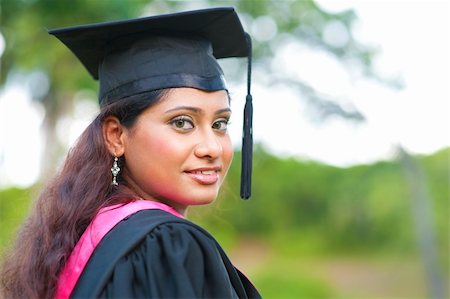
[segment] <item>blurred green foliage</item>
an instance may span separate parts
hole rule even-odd
[[[259,28],[255,22],[262,17],[275,24],[274,35],[266,40],[253,38],[253,66],[254,74],[269,74],[263,84],[288,86],[297,90],[299,94],[299,100],[307,101],[311,111],[307,116],[316,115],[317,119],[337,115],[353,121],[360,121],[364,118],[356,108],[344,109],[339,103],[317,91],[305,81],[298,78],[294,80],[290,74],[280,71],[275,71],[271,62],[276,53],[289,41],[296,40],[301,44],[316,48],[357,69],[365,76],[380,79],[372,70],[372,63],[377,51],[372,47],[362,44],[353,37],[352,27],[357,15],[351,10],[338,13],[330,13],[323,10],[313,0],[294,1],[246,0],[173,1],[151,0],[70,0],[1,0],[0,5],[0,34],[5,38],[5,49],[1,56],[0,79],[0,88],[18,82],[32,94],[33,99],[40,102],[45,111],[42,129],[45,140],[45,163],[41,172],[44,177],[54,172],[60,158],[68,149],[57,135],[56,129],[60,120],[74,112],[76,93],[81,90],[97,91],[97,84],[75,57],[63,44],[47,34],[47,30],[75,25],[101,22],[187,10],[219,6],[234,6],[242,17],[244,29],[252,33]],[[323,29],[332,22],[341,24],[348,35],[348,40],[345,44],[338,46],[325,42],[322,37]],[[243,82],[244,78],[246,63],[238,58],[236,64],[226,70],[227,80]]]
[[[387,249],[411,253],[415,251],[415,239],[411,213],[411,205],[404,170],[398,161],[384,161],[369,165],[362,165],[346,168],[338,168],[313,162],[304,162],[291,158],[282,158],[271,155],[262,148],[257,146],[254,157],[253,195],[249,202],[242,202],[238,197],[240,164],[239,152],[236,156],[220,199],[215,205],[198,209],[195,213],[196,220],[219,232],[224,226],[232,228],[235,234],[250,234],[265,238],[268,234],[278,236],[273,240],[279,245],[279,237],[295,240],[298,235],[319,235],[322,239],[312,241],[324,250],[363,251]],[[448,162],[450,150],[446,149],[429,156],[416,158],[426,171],[427,183],[431,193],[435,224],[443,252],[448,249],[449,189],[449,173]]]
[[[306,269],[300,270],[292,265],[289,261],[279,257],[270,267],[271,271],[265,271],[255,276],[255,282],[263,295],[264,298],[332,298],[333,291],[331,289],[325,282],[317,278],[311,276]]]
[[[193,208],[190,212],[191,218],[212,232],[232,255],[232,259],[253,279],[265,298],[349,298],[349,291],[338,290],[335,284],[336,276],[330,282],[328,267],[321,276],[318,262],[343,256],[362,257],[365,263],[379,263],[378,258],[391,265],[386,272],[420,270],[418,248],[412,216],[411,200],[404,170],[398,161],[382,162],[343,169],[320,164],[273,156],[261,147],[256,147],[254,157],[253,195],[249,202],[243,202],[238,195],[240,175],[240,154],[236,153],[227,181],[217,202],[210,206]],[[359,113],[352,114],[320,98],[306,82],[294,81],[289,76],[272,70],[271,59],[283,43],[290,39],[330,53],[345,63],[359,64],[365,76],[375,76],[371,66],[376,50],[358,42],[351,31],[356,15],[351,11],[334,14],[325,13],[312,1],[244,1],[232,0],[216,1],[72,0],[2,0],[0,4],[1,32],[7,43],[2,57],[0,83],[2,87],[16,73],[43,72],[48,80],[48,90],[42,94],[33,94],[34,98],[42,103],[46,111],[44,125],[47,148],[46,165],[54,166],[64,150],[57,151],[50,148],[58,146],[55,130],[59,118],[70,112],[75,93],[81,89],[97,89],[96,84],[69,51],[46,33],[45,29],[167,12],[199,6],[234,6],[245,18],[247,29],[251,29],[253,21],[262,16],[270,16],[277,25],[277,35],[269,41],[254,40],[254,65],[261,73],[272,74],[269,86],[281,81],[299,90],[299,99],[308,100],[325,109],[317,115],[325,115],[328,110],[348,118],[360,118]],[[437,237],[440,261],[448,281],[449,245],[449,148],[427,157],[416,157],[425,172],[427,185],[432,199],[434,233]],[[0,253],[7,248],[32,204],[35,189],[0,189]],[[330,21],[339,21],[348,31],[350,39],[344,47],[333,47],[322,40],[323,29]],[[419,280],[425,278],[419,275],[406,281],[404,288],[410,293],[390,293],[392,297],[426,297]],[[228,78],[241,81],[244,72],[238,70]],[[378,298],[382,295],[368,295],[372,290],[368,288],[363,298]],[[391,262],[400,258],[398,263]]]
[[[8,189],[0,190],[0,254],[10,245],[17,230],[27,214],[31,205],[33,197],[30,190],[13,187]]]
[[[243,202],[238,197],[240,164],[240,158],[238,153],[229,173],[227,184],[217,202],[213,206],[194,208],[192,218],[206,227],[227,247],[236,249],[238,258],[241,245],[245,247],[255,239],[264,241],[258,246],[250,246],[253,250],[243,259],[259,259],[266,266],[255,270],[253,277],[263,293],[269,298],[348,298],[354,287],[334,291],[326,273],[315,277],[310,268],[303,267],[311,259],[316,260],[348,257],[352,260],[361,257],[365,263],[373,263],[372,267],[387,268],[391,271],[382,274],[400,282],[390,289],[380,282],[379,289],[384,289],[389,298],[401,296],[426,296],[425,277],[412,210],[412,203],[404,169],[398,160],[380,162],[370,165],[362,165],[346,168],[338,168],[317,163],[300,161],[293,158],[282,158],[271,155],[259,146],[255,151],[253,194],[249,202]],[[437,259],[447,282],[449,273],[449,163],[450,149],[446,149],[429,156],[414,157],[425,172],[427,186],[431,194],[433,230],[437,240]],[[367,288],[363,298],[379,298],[384,294],[374,295]],[[258,255],[258,250],[269,251],[267,259]],[[355,291],[359,299],[363,294]],[[371,272],[370,268],[363,271]],[[377,285],[375,277],[373,284]]]
[[[406,259],[400,263],[405,266],[411,263],[420,274],[420,267],[413,264],[420,263],[408,189],[403,168],[397,160],[347,168],[338,168],[311,162],[300,161],[292,158],[282,158],[271,155],[261,147],[257,147],[255,153],[253,195],[249,202],[242,201],[238,196],[240,174],[239,153],[236,155],[220,197],[214,205],[191,208],[190,218],[205,227],[215,235],[236,261],[252,278],[266,298],[335,298],[339,294],[324,277],[313,273],[316,264],[311,265],[310,259],[319,260],[342,256],[365,257],[371,260],[381,258]],[[434,220],[434,232],[437,236],[440,260],[445,276],[448,277],[449,249],[449,170],[448,166],[450,149],[446,149],[432,155],[415,157],[425,171],[432,201]],[[32,189],[11,188],[0,191],[0,253],[9,244],[32,203],[33,193]],[[419,286],[419,282],[410,282]]]

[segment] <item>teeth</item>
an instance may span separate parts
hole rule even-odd
[[[203,174],[206,175],[210,175],[215,173],[215,171],[213,170],[206,170],[202,171],[199,171]]]

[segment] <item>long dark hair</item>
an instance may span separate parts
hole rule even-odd
[[[36,202],[34,207],[19,231],[15,245],[6,256],[0,271],[1,288],[5,298],[53,298],[59,274],[77,242],[86,228],[100,208],[114,204],[127,202],[135,200],[136,196],[127,187],[126,181],[119,177],[119,187],[111,184],[112,177],[110,170],[112,163],[112,157],[106,147],[102,132],[102,126],[105,118],[112,115],[117,117],[124,126],[129,128],[133,126],[138,116],[146,109],[164,97],[168,90],[157,90],[119,100],[102,108],[99,114],[80,136],[76,143],[70,150],[61,171],[53,178],[43,190]]]

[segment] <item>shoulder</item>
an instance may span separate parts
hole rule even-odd
[[[155,252],[162,251],[167,255],[173,254],[177,255],[198,252],[205,254],[211,251],[216,252],[220,246],[214,238],[204,229],[188,220],[177,217],[169,213],[158,210],[143,210],[127,218],[120,223],[105,237],[105,242],[109,239],[121,240],[121,242],[128,242],[131,250],[136,247],[143,246],[151,250],[151,256],[155,256]]]
[[[108,294],[121,297],[139,297],[144,294],[153,294],[149,297],[177,297],[181,294],[193,297],[205,292],[205,280],[214,281],[213,285],[229,298],[233,294],[229,274],[229,268],[234,269],[218,244],[209,233],[197,225],[187,220],[179,218],[161,210],[143,210],[132,215],[121,221],[104,238],[94,252],[81,277],[75,290],[76,297],[89,297],[88,294]],[[166,286],[161,288],[156,286]]]
[[[187,266],[192,263],[216,265],[222,264],[221,249],[216,240],[204,229],[188,220],[179,218],[172,215],[168,215],[161,211],[142,211],[126,220],[122,224],[126,231],[134,229],[141,230],[140,239],[127,254],[128,257],[138,255],[145,259],[149,267],[167,267],[169,263],[173,269],[180,269]],[[117,234],[123,235],[124,230],[118,227]],[[191,266],[195,268],[194,264]]]
[[[164,240],[169,239],[176,243],[178,241],[191,239],[191,241],[208,242],[218,245],[214,238],[205,229],[186,219],[180,218],[169,213],[159,210],[142,210],[126,218],[116,225],[116,226],[105,238],[105,240],[114,238],[127,239],[131,236],[134,236],[142,241],[147,238],[163,241]]]
[[[151,228],[147,233],[152,233],[152,230],[164,227],[168,227],[175,228],[182,230],[186,230],[196,232],[204,235],[209,238],[213,238],[206,230],[194,223],[184,218],[178,217],[170,213],[160,210],[142,210],[124,219],[122,225],[131,226],[137,226],[142,229],[147,228]]]
[[[111,232],[106,235],[94,252],[72,294],[71,298],[229,298],[243,298],[254,297],[259,298],[259,294],[250,282],[238,271],[234,267],[220,246],[208,232],[190,221],[182,219],[161,210],[145,210],[134,214],[120,222]]]

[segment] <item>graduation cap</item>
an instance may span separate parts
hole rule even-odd
[[[206,91],[227,90],[226,83],[217,59],[231,57],[248,57],[247,94],[244,115],[242,150],[241,197],[247,200],[251,194],[252,152],[252,97],[250,92],[252,47],[250,36],[245,32],[234,8],[226,7],[190,11],[126,20],[84,25],[51,30],[49,32],[63,42],[79,59],[94,79],[99,80],[99,100],[101,107],[127,97],[155,90],[180,87],[191,87]]]

